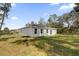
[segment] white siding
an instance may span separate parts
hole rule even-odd
[[[33,34],[32,33],[32,29],[30,28],[25,28],[20,30],[20,34],[23,36],[32,36]]]
[[[37,31],[37,34],[34,33],[35,29],[36,28],[25,28],[20,30],[20,34],[23,36],[34,36],[32,37],[41,36],[51,36],[57,34],[57,30],[55,29],[48,29],[48,33],[47,34],[47,29],[43,29],[43,33],[41,33],[41,29],[37,28],[36,27]],[[52,34],[51,35],[50,30],[52,30]]]
[[[57,34],[57,30],[55,29],[52,30],[52,35],[56,35]]]

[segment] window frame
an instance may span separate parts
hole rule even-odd
[[[40,29],[42,35],[43,32],[43,29]]]
[[[37,34],[37,28],[34,29],[34,34]]]
[[[50,30],[50,34],[52,34],[52,30]]]
[[[48,29],[46,29],[46,33],[48,33]]]

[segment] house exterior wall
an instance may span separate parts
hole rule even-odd
[[[25,28],[25,29],[22,29],[20,30],[20,33],[22,36],[32,36],[32,37],[37,37],[37,36],[52,36],[52,35],[55,35],[57,33],[57,30],[56,29],[48,29],[48,33],[47,33],[47,29],[42,29],[43,30],[43,33],[41,33],[41,29],[40,28],[36,28],[37,29],[37,33],[36,34],[34,32],[35,31],[35,28]],[[50,33],[52,31],[52,33]],[[50,31],[50,30],[52,30]]]
[[[57,34],[57,30],[55,29],[52,30],[52,35],[53,35]]]
[[[21,29],[19,33],[20,34],[23,36],[29,36],[34,35],[32,33],[32,29],[30,28],[26,28],[28,29],[25,28],[23,29]]]
[[[46,36],[51,36],[57,34],[57,30],[55,29],[48,29],[48,33],[47,34],[47,29],[44,29],[44,31],[43,35]],[[52,32],[51,33],[51,31],[52,31]]]
[[[40,36],[39,32],[40,34],[40,32],[38,28],[32,28],[32,33],[33,35],[31,36],[37,37],[35,36]],[[37,29],[37,33],[36,34],[34,33],[35,29]]]

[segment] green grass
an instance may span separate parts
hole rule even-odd
[[[12,34],[10,35],[2,35],[0,38],[0,55],[17,55],[32,56],[47,56],[45,55],[50,56],[59,56],[57,55],[64,56],[79,56],[79,35],[74,35],[76,34],[72,35],[67,35],[63,34],[65,35],[59,34],[55,36],[47,37],[38,37],[34,38],[30,37],[22,37],[18,34]]]

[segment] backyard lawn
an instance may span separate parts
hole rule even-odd
[[[30,37],[22,37],[18,34],[14,33],[15,34],[9,34],[11,35],[7,34],[9,35],[4,34],[6,35],[1,35],[0,38],[0,55],[3,56],[79,56],[79,35],[73,35],[59,34],[55,36],[49,37],[38,37],[34,38]]]

